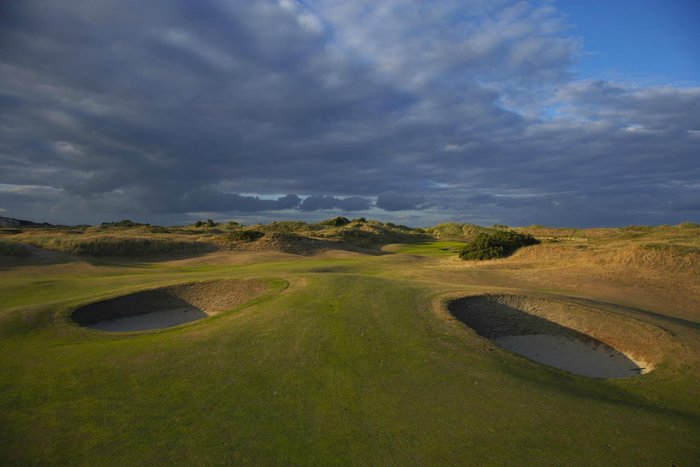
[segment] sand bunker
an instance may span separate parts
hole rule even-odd
[[[79,325],[106,331],[120,332],[159,329],[178,325],[197,320],[229,310],[248,301],[264,292],[267,288],[263,282],[255,280],[221,280],[215,281],[184,284],[143,291],[86,305],[75,310],[70,317]]]
[[[647,373],[661,356],[649,349],[657,336],[654,328],[639,322],[590,307],[564,301],[515,295],[480,295],[460,298],[449,303],[448,308],[452,315],[473,329],[479,334],[490,339],[501,347],[541,363],[579,375],[598,378],[621,378]]]

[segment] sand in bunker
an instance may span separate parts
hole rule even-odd
[[[86,305],[75,310],[71,316],[74,321],[82,326],[105,331],[120,332],[150,330],[170,327],[194,321],[229,310],[263,293],[267,289],[263,282],[254,280],[222,280],[206,282],[183,284],[139,292]]]
[[[591,326],[595,322],[604,329],[609,341],[623,342],[625,323],[604,322],[603,316],[590,309],[585,309],[556,301],[520,296],[498,295],[464,297],[451,302],[448,307],[453,315],[481,335],[488,338],[501,347],[540,363],[583,376],[598,378],[620,378],[634,376],[647,371],[646,365],[638,364],[633,358],[590,334],[581,332],[575,328],[603,336]]]
[[[188,308],[184,307],[164,311],[139,314],[106,320],[89,325],[88,327],[105,331],[118,332],[122,332],[148,330],[170,327],[201,319],[210,316],[195,307]]]
[[[506,349],[541,363],[579,375],[600,378],[620,378],[640,374],[641,368],[634,362],[618,351],[602,343],[589,339],[585,341],[568,336],[544,334],[536,334],[532,335],[508,336],[494,339],[495,343]]]

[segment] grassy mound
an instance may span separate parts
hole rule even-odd
[[[102,235],[98,236],[82,236],[31,237],[26,239],[37,247],[80,256],[109,257],[133,257],[205,252],[212,249],[211,245],[202,242],[170,239],[166,237],[160,238],[134,237]]]
[[[452,239],[469,240],[474,238],[477,234],[491,231],[492,229],[487,228],[472,224],[456,223],[442,223],[426,229],[426,232],[438,239]]]

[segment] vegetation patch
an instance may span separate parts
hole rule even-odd
[[[120,221],[114,222],[105,222],[101,224],[101,227],[106,228],[116,227],[127,228],[139,227],[150,226],[150,224],[145,224],[132,221],[128,219],[125,219]]]
[[[229,232],[225,234],[227,239],[232,241],[253,242],[265,236],[265,233],[258,230],[246,229],[236,230]]]
[[[321,221],[319,224],[334,227],[341,227],[351,223],[351,222],[348,218],[341,216]]]
[[[0,241],[0,256],[21,257],[26,257],[31,255],[30,250],[24,245],[12,242],[4,241]]]
[[[700,247],[691,246],[687,245],[682,245],[666,243],[649,243],[642,246],[643,249],[648,250],[668,253],[682,255],[689,255],[700,254]]]
[[[497,230],[489,233],[484,232],[477,234],[475,238],[460,250],[459,257],[465,260],[486,260],[506,257],[511,255],[518,249],[525,246],[538,244],[541,242],[528,234],[519,233],[511,230],[505,231]]]

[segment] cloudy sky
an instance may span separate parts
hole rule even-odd
[[[249,222],[288,219],[315,220],[337,215],[362,216],[419,226],[444,221],[582,226],[672,223],[700,219],[700,6],[695,0],[524,0],[279,0],[4,0],[0,2],[0,215],[59,223],[96,223],[124,218],[160,224],[186,223],[201,218]]]

